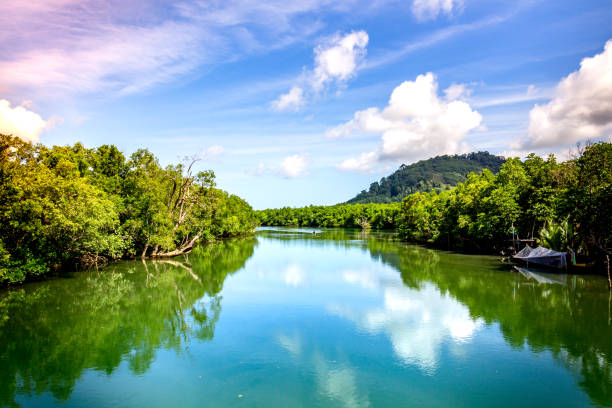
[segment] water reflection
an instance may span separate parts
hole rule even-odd
[[[239,403],[261,406],[316,406],[333,407],[461,405],[465,406],[518,405],[526,397],[535,405],[572,404],[593,404],[612,405],[612,337],[610,308],[612,297],[600,277],[551,277],[517,272],[489,257],[460,255],[403,244],[391,234],[322,229],[314,236],[311,230],[261,231],[256,237],[204,247],[186,257],[167,260],[122,262],[99,272],[76,274],[70,278],[37,283],[0,293],[0,404],[59,402],[74,406],[88,405],[93,390],[107,394],[100,399],[108,406],[117,401],[130,406],[170,405],[178,400],[182,406],[227,406]],[[133,401],[107,400],[112,391],[134,389]],[[33,401],[50,393],[54,399]],[[527,375],[543,377],[535,384]],[[98,383],[91,373],[105,378]]]
[[[304,371],[314,373],[318,397],[325,401],[323,406],[339,406],[349,408],[359,408],[372,406],[363,388],[358,386],[357,381],[358,371],[346,361],[341,362],[325,357],[320,350],[308,350],[300,334],[280,334],[277,338],[278,344],[291,355],[295,363]]]
[[[300,265],[296,264],[291,264],[286,267],[284,274],[284,280],[286,285],[296,287],[300,286],[304,283],[305,279],[305,274]]]
[[[75,274],[71,277],[28,285],[1,293],[0,301],[0,405],[15,405],[15,395],[38,395],[49,391],[57,400],[65,400],[69,398],[77,381],[86,368],[110,374],[125,360],[133,374],[143,374],[150,368],[159,349],[170,349],[182,354],[192,338],[211,340],[221,311],[221,299],[219,295],[226,276],[241,268],[253,252],[257,240],[251,239],[200,248],[188,256],[171,260],[122,262],[99,272]]]
[[[328,304],[329,312],[348,319],[367,332],[387,334],[397,355],[407,364],[415,364],[427,373],[434,373],[437,366],[440,346],[447,338],[456,344],[466,343],[483,324],[498,324],[506,342],[515,349],[527,348],[537,353],[548,351],[575,376],[578,384],[589,396],[594,404],[612,406],[612,294],[608,291],[604,277],[588,276],[554,276],[521,273],[499,263],[497,259],[435,251],[399,243],[389,234],[372,233],[363,238],[358,231],[342,230],[324,230],[315,236],[306,238],[304,234],[263,233],[269,238],[283,241],[285,245],[299,245],[300,239],[310,245],[325,247],[357,248],[367,250],[371,258],[390,266],[399,272],[403,286],[390,276],[381,277],[380,272],[370,269],[342,271],[344,282],[383,293],[383,305],[358,308],[358,302]]]
[[[472,319],[467,308],[448,295],[441,294],[435,285],[429,283],[423,284],[419,290],[405,287],[399,278],[388,277],[383,280],[375,280],[371,273],[350,271],[343,274],[345,280],[350,283],[381,292],[383,305],[356,311],[349,305],[333,305],[329,307],[330,312],[349,319],[371,334],[383,333],[387,334],[397,355],[407,364],[416,365],[428,374],[433,374],[438,364],[438,357],[442,343],[446,340],[461,343],[468,341],[472,335],[483,323],[482,319]]]

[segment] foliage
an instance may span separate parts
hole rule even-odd
[[[417,192],[427,192],[432,190],[441,191],[448,189],[464,181],[469,173],[478,172],[486,168],[497,174],[505,160],[501,157],[492,155],[487,152],[476,152],[467,154],[448,156],[450,155],[439,156],[408,165],[401,165],[399,169],[392,174],[380,180],[371,184],[368,190],[364,190],[355,197],[348,201],[348,203],[381,203],[398,202],[410,194]]]
[[[612,144],[602,142],[586,146],[580,157],[558,164],[552,154],[546,160],[532,154],[523,162],[516,158],[507,159],[496,176],[486,169],[479,174],[471,173],[463,183],[459,183],[454,189],[440,192],[432,191],[413,194],[404,199],[397,222],[398,230],[402,239],[447,246],[454,248],[485,250],[498,249],[506,245],[513,228],[521,238],[533,237],[552,248],[577,250],[581,248],[589,255],[601,259],[607,248],[611,246],[612,217],[609,202],[612,195]]]
[[[256,216],[261,226],[292,226],[315,227],[330,227],[389,229],[395,229],[396,221],[400,208],[399,202],[389,204],[340,204],[332,206],[312,206],[297,208],[286,207],[278,209],[269,209],[257,211]],[[366,224],[370,226],[364,228]]]
[[[559,212],[568,217],[585,248],[595,257],[603,258],[608,248],[612,247],[612,211],[610,203],[612,198],[612,143],[600,143],[587,145],[580,156],[570,161],[564,166],[560,181],[562,187],[559,202]]]
[[[78,143],[73,146],[54,146],[32,145],[12,136],[0,135],[0,250],[0,284],[17,283],[67,265],[96,263],[104,260],[137,255],[159,257],[173,256],[190,251],[197,242],[238,235],[253,230],[255,219],[251,207],[243,200],[215,188],[213,171],[193,173],[195,159],[188,163],[162,168],[156,158],[146,150],[138,150],[127,160],[115,146],[104,145],[94,149],[88,149]]]
[[[570,249],[570,242],[572,242],[572,232],[571,223],[570,225],[566,219],[562,222],[558,223],[554,222],[550,222],[541,229],[539,233],[539,243],[543,246],[558,251],[565,251]]]

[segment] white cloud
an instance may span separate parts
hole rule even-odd
[[[472,94],[472,89],[468,88],[466,84],[453,84],[444,90],[446,100],[449,101],[461,99],[468,97]]]
[[[412,11],[416,18],[422,21],[434,19],[443,14],[450,15],[454,12],[461,11],[463,4],[463,0],[413,0]]]
[[[32,104],[26,103],[25,105],[12,107],[9,101],[4,99],[0,99],[0,133],[10,135],[16,136],[28,142],[38,142],[40,134],[52,125],[54,121],[46,121],[38,114],[27,109]]]
[[[207,159],[213,158],[218,156],[224,153],[225,149],[220,145],[214,145],[207,148],[206,147],[202,149],[202,158]]]
[[[603,52],[592,57],[582,60],[579,70],[572,73],[560,81],[555,90],[553,99],[547,105],[537,105],[531,110],[528,137],[519,147],[530,148],[562,146],[588,139],[597,139],[612,134],[612,40],[608,40]]]
[[[306,102],[307,97],[319,93],[334,82],[339,88],[346,86],[346,82],[355,76],[359,64],[365,56],[369,37],[367,33],[361,30],[351,32],[343,36],[337,34],[314,48],[314,68],[304,73],[299,79],[300,86],[294,85],[288,93],[282,95],[276,100],[272,102],[273,109],[278,111],[287,110],[299,110]]]
[[[278,99],[272,102],[272,106],[274,110],[279,111],[291,110],[295,111],[299,110],[301,106],[305,103],[304,92],[302,88],[298,86],[293,86],[289,92],[281,95]]]
[[[358,63],[365,55],[369,37],[365,31],[354,31],[344,36],[337,35],[331,38],[325,43],[320,45],[315,48],[315,67],[312,74],[312,85],[315,90],[321,90],[325,84],[334,81],[342,84],[355,75]]]
[[[479,127],[483,117],[467,103],[456,99],[442,100],[438,95],[438,86],[435,76],[431,73],[419,76],[413,81],[405,81],[393,90],[388,105],[382,111],[375,107],[356,112],[352,120],[329,130],[326,134],[330,137],[345,137],[355,133],[382,133],[382,145],[375,151],[361,154],[358,158],[347,159],[338,165],[339,169],[366,172],[373,171],[382,160],[398,160],[408,162],[441,154],[451,154],[466,150],[466,145],[463,139],[470,131]],[[460,97],[462,95],[454,90],[446,94],[448,96]]]
[[[355,158],[350,158],[343,161],[336,166],[338,169],[345,171],[352,171],[366,173],[370,173],[375,171],[375,168],[378,164],[379,160],[379,156],[378,152],[366,152],[368,153],[363,153],[359,156]]]
[[[308,175],[307,168],[310,161],[310,157],[308,153],[301,153],[285,157],[281,164],[278,170],[278,173],[287,178],[296,178]]]

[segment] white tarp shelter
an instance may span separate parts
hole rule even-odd
[[[513,256],[513,259],[517,259],[529,263],[538,264],[556,268],[561,268],[566,267],[566,252],[559,252],[539,246],[540,247],[532,248],[527,246]]]

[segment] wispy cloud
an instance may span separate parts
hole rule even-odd
[[[553,96],[553,89],[546,87],[537,87],[532,84],[530,85],[524,85],[514,86],[509,89],[498,91],[493,90],[489,92],[480,93],[469,99],[471,104],[477,108],[484,108],[489,107],[509,105],[548,99]]]
[[[422,37],[399,46],[391,50],[370,56],[366,62],[359,69],[371,69],[392,63],[414,52],[428,48],[466,33],[477,31],[489,27],[504,23],[512,18],[524,8],[528,6],[530,2],[520,1],[514,9],[504,14],[491,16],[469,23],[459,24],[455,24],[435,31]]]
[[[463,5],[463,0],[413,0],[412,11],[416,18],[422,21],[431,20],[436,18],[441,15],[450,15],[462,11]]]
[[[75,93],[104,92],[133,93],[187,74],[204,65],[234,60],[250,53],[262,52],[303,40],[317,33],[322,26],[316,16],[316,11],[341,7],[326,0],[312,0],[298,3],[275,1],[265,3],[249,0],[235,0],[223,2],[186,1],[175,5],[167,5],[153,1],[46,0],[35,2],[8,0],[0,3],[0,89],[6,89],[15,94],[25,91]]]

